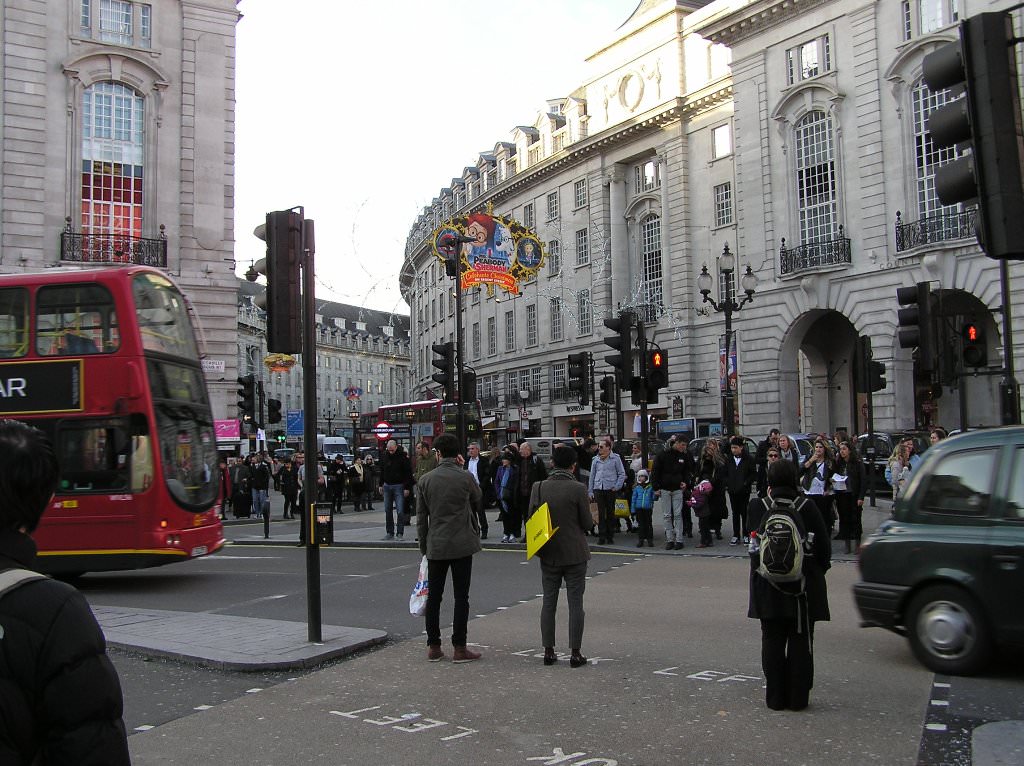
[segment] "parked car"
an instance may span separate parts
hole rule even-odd
[[[890,486],[885,480],[884,474],[890,457],[896,445],[905,438],[909,437],[913,439],[916,453],[922,455],[930,446],[929,435],[927,431],[913,431],[879,432],[874,432],[873,455],[869,453],[869,448],[873,445],[869,442],[867,433],[856,437],[856,448],[865,465],[871,468],[869,476],[876,490],[890,490]]]
[[[1024,610],[1020,609],[1020,595],[1024,590],[1024,428],[1018,426],[974,431],[943,440],[928,450],[894,507],[893,518],[882,523],[862,546],[859,558],[861,579],[853,588],[863,626],[882,627],[907,636],[915,656],[927,667],[937,673],[967,675],[980,671],[992,657],[995,645],[1024,645]]]
[[[292,448],[278,448],[273,451],[273,456],[281,462],[287,462],[291,461],[296,450]]]

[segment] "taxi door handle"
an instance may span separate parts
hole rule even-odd
[[[993,556],[994,560],[1001,570],[1009,571],[1013,571],[1018,568],[1020,557],[1015,555],[1002,555],[998,554]]]

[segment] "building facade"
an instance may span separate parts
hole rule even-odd
[[[591,75],[572,95],[551,102],[531,125],[518,127],[443,188],[414,224],[408,239],[401,288],[411,308],[413,378],[420,392],[433,391],[430,344],[454,339],[452,285],[430,247],[432,230],[455,215],[491,209],[532,227],[547,246],[546,266],[518,295],[467,291],[464,310],[466,361],[478,374],[478,394],[500,438],[607,430],[602,411],[579,405],[566,389],[567,354],[591,351],[597,379],[606,373],[603,320],[629,308],[644,317],[647,337],[669,353],[669,387],[651,411],[660,417],[693,416],[702,430],[721,423],[724,396],[734,391],[736,430],[758,435],[777,425],[788,431],[866,431],[867,395],[856,391],[854,354],[859,338],[870,338],[875,358],[886,365],[886,386],[873,396],[875,429],[990,424],[1000,421],[999,381],[1002,362],[999,265],[982,254],[973,236],[973,208],[943,208],[934,193],[934,167],[950,155],[931,146],[926,116],[950,95],[929,93],[921,81],[921,60],[932,49],[957,37],[956,20],[992,7],[949,0],[907,0],[865,4],[838,0],[681,2],[645,0],[619,30],[588,59]],[[897,341],[896,288],[928,281],[936,298],[934,331],[941,357],[935,373],[924,374]],[[710,299],[753,286],[753,300],[731,316],[735,352],[724,350],[725,315],[701,299],[698,278],[705,266],[712,277]],[[958,354],[959,329],[967,320],[981,325],[988,345],[988,366],[966,370]],[[628,393],[622,398],[627,438],[637,430]],[[723,274],[720,256],[726,248],[735,256],[736,270]],[[1014,262],[1008,269],[1013,304],[1020,270]]]
[[[352,413],[370,414],[382,405],[404,403],[410,400],[410,341],[408,316],[318,299],[316,317],[317,369],[317,433],[348,437],[352,435]],[[286,372],[273,372],[264,362],[269,353],[266,347],[266,313],[255,305],[254,299],[265,290],[261,285],[238,280],[237,324],[238,328],[237,367],[239,375],[254,374],[263,398],[261,418],[269,440],[279,433],[296,442],[302,434],[287,435],[288,413],[303,410],[302,355],[296,355],[297,364]],[[276,425],[265,421],[266,399],[278,399],[282,404],[283,421]],[[231,417],[238,417],[233,401]]]
[[[201,329],[200,341],[207,357],[207,379],[216,418],[227,418],[235,400],[236,319],[228,295],[235,294],[233,214],[234,178],[234,55],[237,12],[234,0],[156,1],[147,3],[124,0],[5,0],[0,6],[0,33],[4,54],[0,67],[0,273],[46,268],[125,263],[153,265],[174,278],[189,299]]]

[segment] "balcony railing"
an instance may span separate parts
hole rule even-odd
[[[575,391],[563,386],[553,387],[551,391],[551,402],[558,403],[577,400],[579,398],[579,394]]]
[[[73,232],[69,222],[61,234],[61,260],[68,262],[107,264],[105,263],[143,265],[161,268],[167,268],[167,242],[163,224],[161,225],[159,238],[144,238],[123,234],[102,233],[98,234]]]
[[[823,240],[790,248],[786,248],[786,239],[782,239],[780,251],[780,260],[781,274],[785,276],[819,268],[847,264],[851,264],[851,241],[843,235],[844,227],[839,225],[838,232],[838,237],[828,240]]]
[[[500,402],[500,397],[496,395],[486,396],[480,397],[480,405],[483,410],[492,410],[499,409],[501,405]]]
[[[901,252],[925,245],[954,240],[974,237],[977,220],[977,207],[952,212],[940,213],[911,222],[902,223],[900,210],[896,214],[895,232],[896,238],[896,251]]]

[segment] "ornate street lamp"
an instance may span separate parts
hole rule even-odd
[[[323,417],[327,422],[327,432],[326,432],[328,436],[333,436],[332,426],[333,420],[337,417],[337,413],[331,408],[327,408],[323,413]]]
[[[354,456],[358,454],[357,450],[358,444],[358,423],[360,416],[359,410],[354,406],[349,410],[348,415],[352,423],[352,429],[353,433],[352,440],[352,450]]]
[[[409,427],[410,449],[410,455],[413,453],[415,444],[414,443],[413,425],[416,419],[416,410],[411,408],[407,408],[404,414]]]
[[[735,256],[731,253],[727,242],[718,261],[718,269],[725,277],[724,295],[718,303],[710,297],[713,279],[709,273],[706,264],[702,265],[702,272],[697,278],[697,286],[704,303],[709,303],[714,310],[724,314],[725,324],[726,383],[726,389],[722,396],[723,418],[723,428],[726,433],[732,433],[735,427],[735,393],[728,367],[732,344],[732,315],[740,311],[745,305],[753,300],[758,281],[749,264],[741,279],[741,285],[746,297],[737,302],[733,296],[732,279],[736,264]]]

